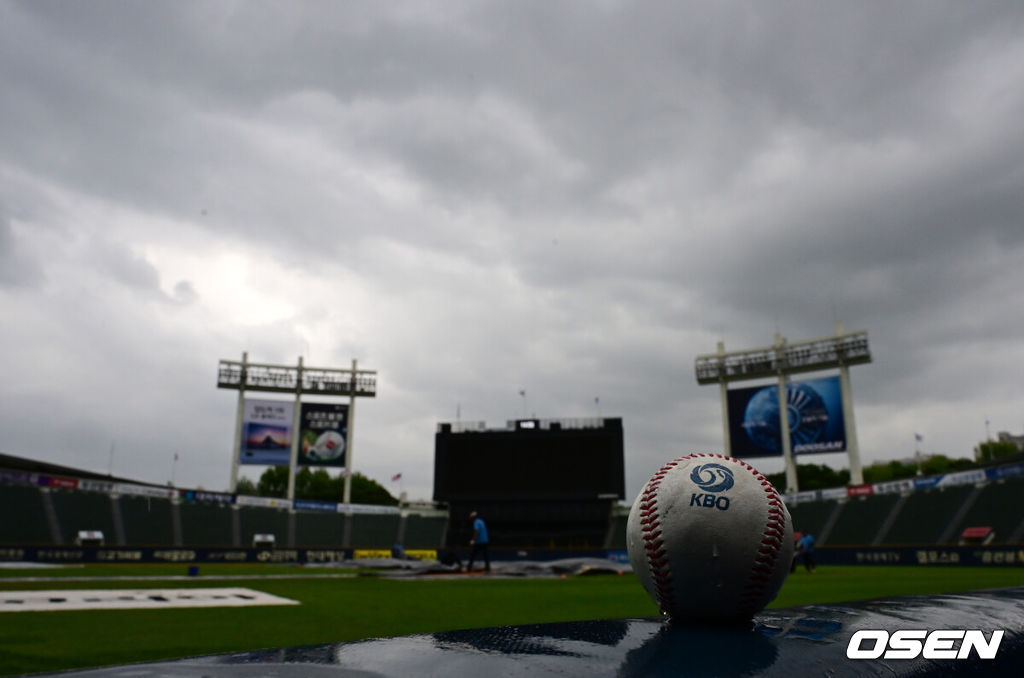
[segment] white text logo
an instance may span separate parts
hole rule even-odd
[[[969,658],[972,648],[980,659],[991,659],[995,657],[1004,632],[1000,630],[994,630],[987,641],[982,630],[898,630],[891,634],[884,630],[872,630],[864,629],[853,633],[847,648],[847,658],[855,659],[913,659],[922,656],[927,659],[964,659]],[[962,641],[957,649],[954,645],[958,639]]]

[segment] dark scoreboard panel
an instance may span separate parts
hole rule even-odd
[[[568,428],[553,424],[545,427],[537,420],[518,421],[514,429],[452,432],[448,426],[442,424],[435,438],[434,500],[450,502],[480,499],[498,500],[579,499],[624,499],[623,427],[621,418],[606,418],[600,427]]]

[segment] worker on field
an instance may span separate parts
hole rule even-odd
[[[470,518],[473,522],[473,536],[470,542],[472,549],[468,561],[467,572],[471,572],[473,567],[474,562],[478,554],[482,554],[484,559],[485,567],[485,572],[490,573],[491,569],[489,557],[489,537],[487,527],[483,519],[479,517],[476,511],[470,512]]]
[[[812,574],[815,570],[814,551],[815,544],[815,540],[812,534],[806,533],[801,537],[799,544],[799,552],[803,561],[806,571]]]

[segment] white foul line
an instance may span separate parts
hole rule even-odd
[[[16,591],[0,591],[0,612],[112,609],[156,609],[210,607],[231,607],[277,605],[296,605],[300,602],[245,588],[180,588],[176,589],[116,589],[82,590]]]

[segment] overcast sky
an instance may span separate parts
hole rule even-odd
[[[833,334],[836,322],[869,332],[875,362],[851,369],[857,428],[864,463],[912,456],[917,432],[923,451],[966,457],[987,432],[1024,430],[1024,7],[1018,2],[385,2],[0,2],[0,451],[147,481],[224,491],[229,484],[237,396],[215,386],[221,358],[334,367],[359,366],[379,371],[378,398],[357,401],[354,468],[415,499],[432,496],[434,432],[439,421],[482,420],[495,427],[528,413],[542,418],[623,417],[628,499],[669,458],[723,447],[718,388],[696,385],[694,359],[724,341],[727,351],[769,345],[777,331],[793,342]],[[802,458],[844,468],[844,454]],[[755,462],[768,473],[782,468],[771,460]]]

